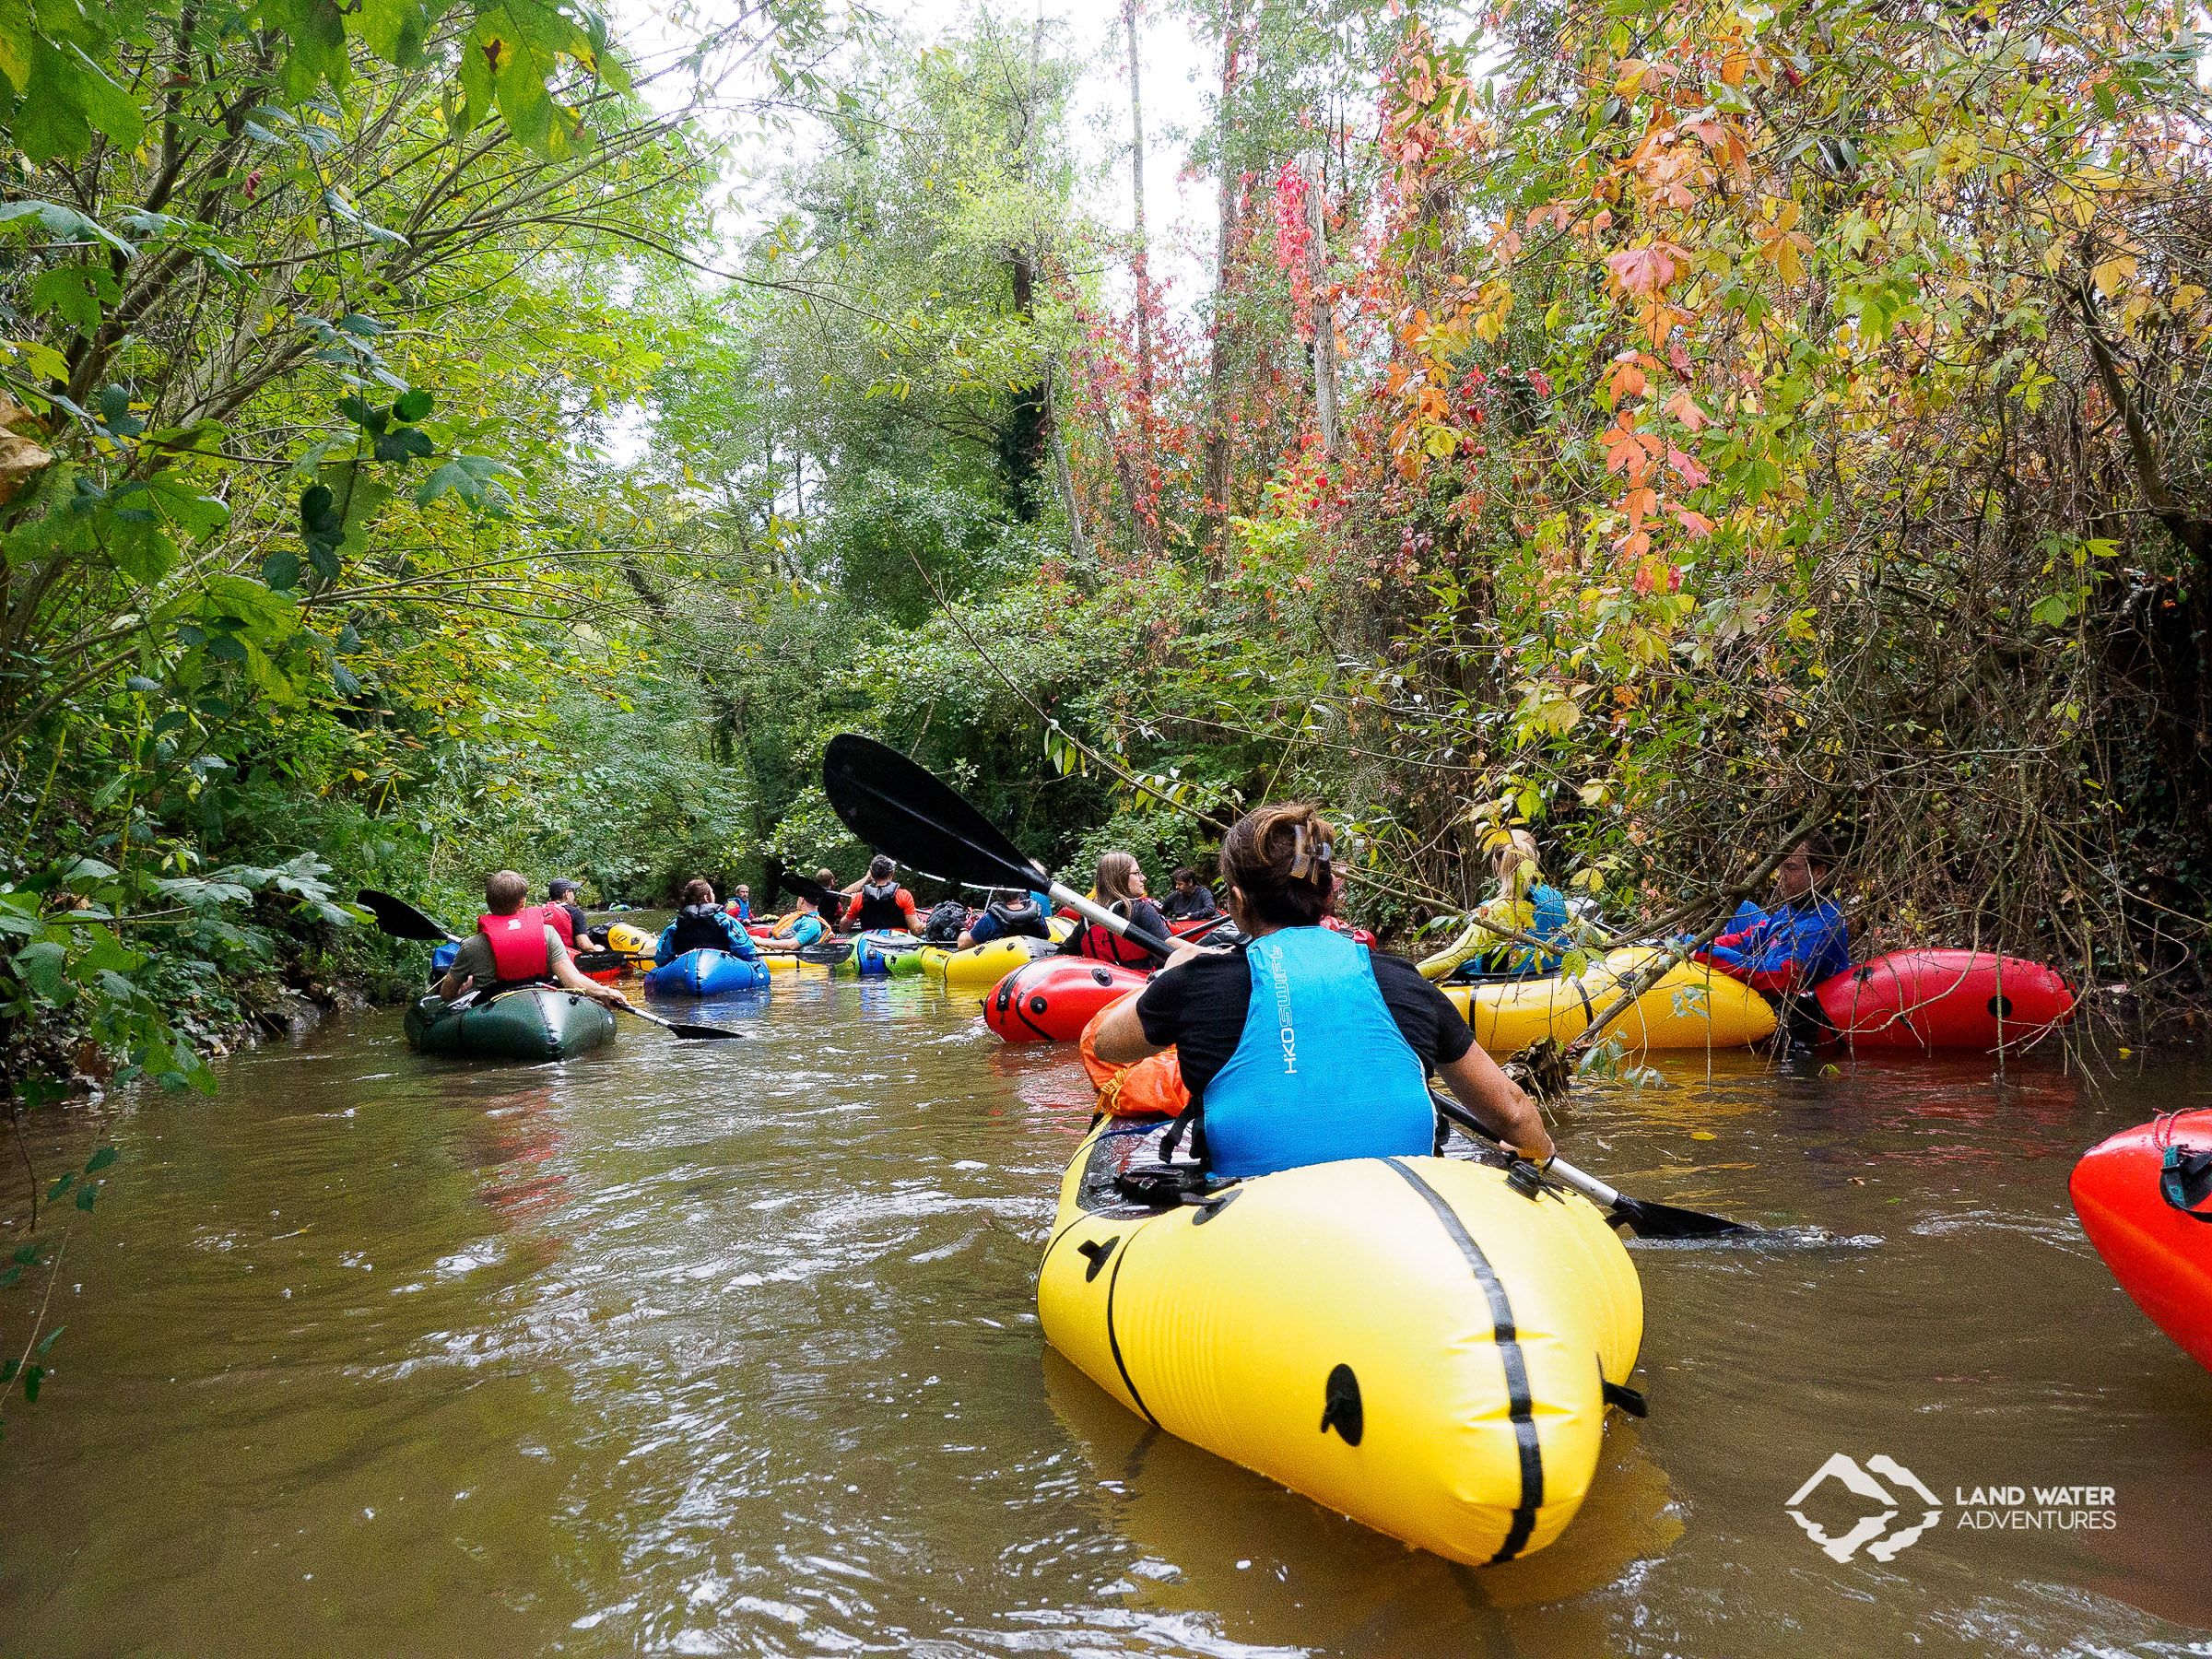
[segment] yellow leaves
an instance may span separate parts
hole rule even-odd
[[[2092,269],[2092,280],[2099,290],[2108,299],[2115,297],[2121,288],[2135,276],[2138,261],[2132,255],[2118,253],[2100,261]]]
[[[1812,241],[1806,233],[1788,229],[1797,219],[1796,204],[1785,204],[1786,219],[1776,224],[1757,227],[1754,233],[1759,241],[1759,255],[1773,265],[1785,284],[1794,285],[1804,280],[1806,258],[1812,253]]]
[[[1740,88],[1745,80],[1749,65],[1748,55],[1741,51],[1734,51],[1725,54],[1723,59],[1720,71],[1720,77],[1724,84],[1733,88]]]

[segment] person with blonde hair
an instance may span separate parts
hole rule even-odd
[[[1370,949],[1323,924],[1335,887],[1335,830],[1309,804],[1258,808],[1231,827],[1219,857],[1230,914],[1244,940],[1228,952],[1182,945],[1143,992],[1109,1008],[1090,1039],[1098,1060],[1126,1065],[1171,1047],[1198,1120],[1194,1146],[1212,1174],[1240,1178],[1335,1159],[1429,1155],[1435,1147],[1436,1120],[1426,1075],[1432,1066],[1462,1102],[1524,1158],[1549,1159],[1553,1147],[1535,1107],[1480,1048],[1451,1003],[1408,962]]]
[[[1112,850],[1101,854],[1097,862],[1093,900],[1158,937],[1168,937],[1169,928],[1159,910],[1146,895],[1147,878],[1135,857],[1126,851]],[[1158,966],[1163,959],[1147,947],[1096,923],[1079,926],[1062,948],[1062,954],[1086,956],[1121,965],[1149,969]]]
[[[1538,846],[1525,828],[1492,829],[1484,838],[1499,888],[1497,895],[1468,913],[1461,934],[1450,946],[1421,960],[1418,969],[1424,978],[1442,981],[1471,960],[1481,972],[1528,975],[1555,972],[1559,967],[1561,950],[1580,938],[1580,931],[1563,896],[1542,879]],[[1540,947],[1509,936],[1516,933],[1542,942]]]

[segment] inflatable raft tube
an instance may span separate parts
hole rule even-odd
[[[2082,1157],[2068,1186],[2074,1207],[2089,1239],[2123,1288],[2157,1326],[2207,1370],[2212,1370],[2212,1109],[2162,1116],[2108,1138]]]
[[[924,947],[919,953],[925,975],[942,982],[948,992],[959,992],[981,997],[1010,971],[1030,960],[1053,954],[1058,948],[1052,941],[1024,935],[1000,938],[959,951],[948,951],[937,947]]]
[[[1498,1170],[1470,1161],[1429,1158],[1348,1160],[1288,1171],[1222,1187],[1204,1203],[1152,1211],[1120,1200],[1113,1177],[1132,1161],[1151,1161],[1166,1125],[1102,1119],[1067,1170],[1038,1287],[1041,1325],[1052,1345],[1126,1408],[1159,1428],[1406,1543],[1473,1565],[1509,1560],[1548,1546],[1573,1519],[1599,1464],[1606,1383],[1626,1383],[1641,1338],[1641,1289],[1626,1251],[1593,1206],[1570,1194],[1523,1194]]]
[[[615,1017],[608,1009],[578,994],[554,987],[531,986],[504,993],[485,1003],[469,1002],[452,1013],[431,997],[409,1007],[403,1025],[409,1044],[423,1053],[539,1062],[566,1059],[598,1046],[615,1035]]]
[[[764,988],[771,982],[768,970],[759,962],[747,960],[728,952],[703,947],[688,951],[644,974],[643,987],[653,994],[707,997]]]
[[[1581,1036],[1617,996],[1621,986],[1657,953],[1648,947],[1612,951],[1575,980],[1560,975],[1441,987],[1473,1029],[1477,1043],[1492,1055],[1509,1055],[1548,1036],[1565,1044]],[[1676,965],[1606,1030],[1633,1050],[1670,1050],[1738,1047],[1763,1040],[1776,1030],[1775,1012],[1757,991],[1699,962]]]
[[[894,974],[904,959],[916,956],[924,942],[910,933],[897,929],[862,932],[854,940],[853,971],[862,977],[883,977]],[[917,959],[910,971],[920,972],[921,965]]]
[[[2077,1000],[2065,979],[2051,968],[2026,960],[1966,950],[1912,950],[1889,953],[1822,982],[1814,994],[1840,1038],[1859,1049],[1891,1048],[1911,1049],[1963,1048],[1988,1051],[2030,1041],[2072,1021]]]
[[[1077,1041],[1099,1012],[1146,986],[1150,976],[1140,971],[1087,959],[1057,956],[1030,961],[1006,974],[985,996],[983,1021],[1008,1042]]]

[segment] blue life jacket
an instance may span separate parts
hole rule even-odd
[[[1529,890],[1524,901],[1529,912],[1521,931],[1543,942],[1548,948],[1539,953],[1520,941],[1505,941],[1485,950],[1474,959],[1482,972],[1554,973],[1561,963],[1561,951],[1571,936],[1572,917],[1564,896],[1549,884],[1537,884]]]
[[[1725,933],[1704,954],[1717,965],[1771,996],[1807,992],[1850,967],[1847,923],[1838,906],[1815,895],[1809,895],[1770,912],[1747,901],[1740,906]]]
[[[1432,1151],[1435,1120],[1421,1060],[1400,1032],[1381,994],[1366,947],[1328,928],[1286,928],[1252,941],[1246,948],[1253,983],[1246,1022],[1237,1050],[1204,1090],[1202,1111],[1209,1167],[1216,1176],[1243,1177],[1336,1159],[1390,1156],[1425,1156]]]

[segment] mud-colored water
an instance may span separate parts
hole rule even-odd
[[[1023,1653],[1471,1655],[2212,1654],[2212,1382],[2118,1291],[2070,1216],[2065,1179],[2081,1148],[2154,1111],[2212,1098],[2212,1074],[2174,1063],[2089,1090],[2053,1063],[1869,1061],[1779,1073],[1750,1055],[1665,1062],[1662,1085],[1584,1092],[1561,1124],[1561,1149],[1633,1193],[1770,1221],[1814,1224],[1845,1242],[1794,1248],[1637,1248],[1647,1300],[1644,1425],[1614,1416],[1600,1487],[1560,1543],[1522,1563],[1472,1571],[1413,1552],[1145,1427],[1044,1349],[1033,1312],[1033,1268],[1089,1096],[1068,1049],[1009,1048],[923,984],[806,978],[714,1010],[754,1041],[680,1044],[630,1023],[612,1047],[561,1066],[495,1069],[415,1057],[394,1015],[356,1016],[228,1061],[213,1101],[148,1097],[51,1122],[32,1150],[51,1168],[110,1137],[123,1149],[105,1195],[70,1234],[53,1309],[67,1326],[40,1403],[12,1402],[0,1451],[0,1653],[31,1654]],[[1896,1458],[1943,1500],[1942,1521],[1890,1563],[1828,1559],[1783,1511],[1793,1492],[1833,1453]],[[1975,1487],[2111,1486],[2110,1530],[1973,1530]]]

